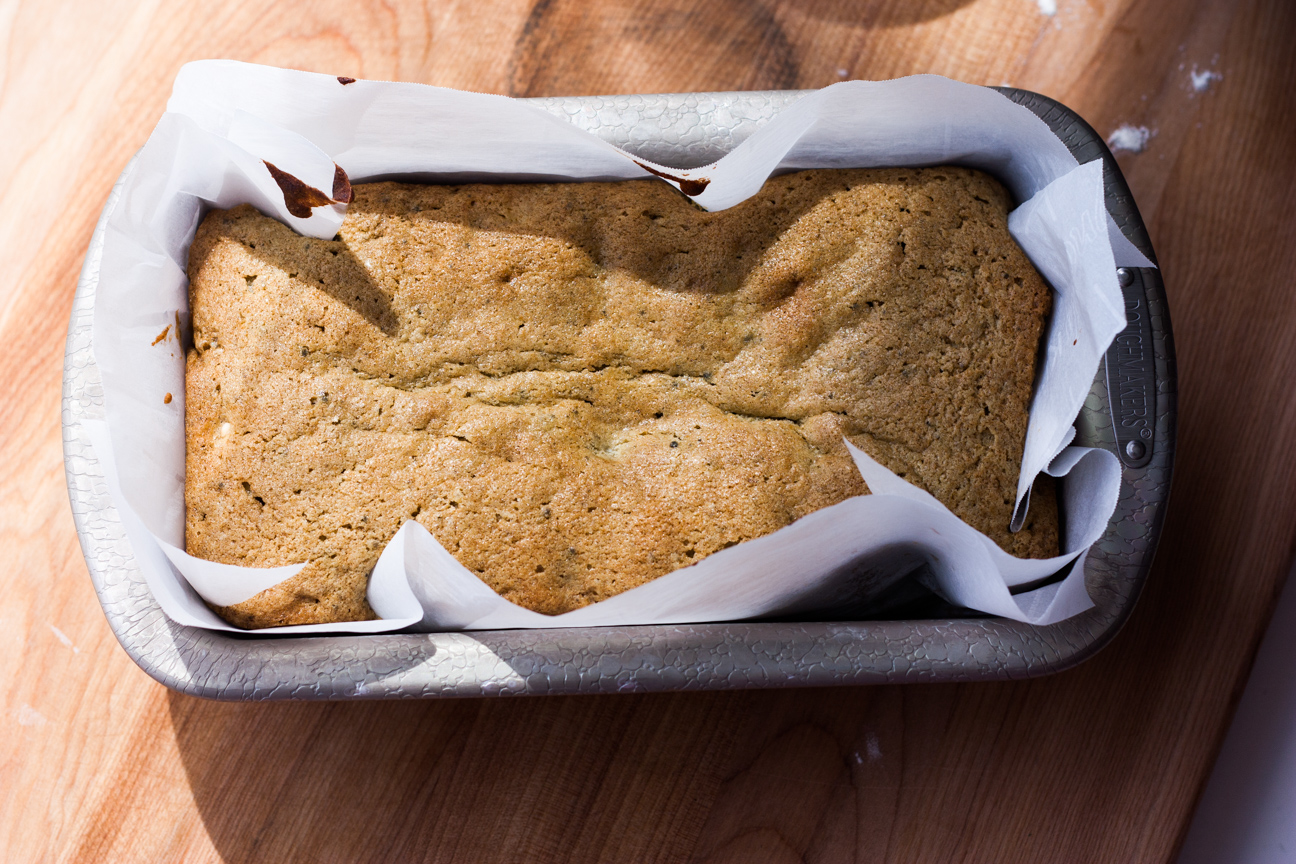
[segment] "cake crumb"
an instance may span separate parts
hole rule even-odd
[[[1108,137],[1106,143],[1113,153],[1124,152],[1140,153],[1145,150],[1152,134],[1146,126],[1134,126],[1127,124],[1123,124]]]
[[[58,641],[66,647],[71,648],[74,653],[79,653],[79,649],[64,632],[52,624],[47,625]]]
[[[17,719],[20,726],[42,726],[47,723],[47,719],[38,711],[28,704],[22,704],[17,712]]]
[[[1210,89],[1214,82],[1223,80],[1223,74],[1207,69],[1199,71],[1195,63],[1189,74],[1193,90],[1198,93],[1205,92]]]

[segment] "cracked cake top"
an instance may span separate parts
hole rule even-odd
[[[1007,232],[1008,196],[995,180],[967,168],[806,171],[770,179],[758,195],[726,211],[707,213],[661,182],[441,185],[359,184],[337,240],[308,239],[247,206],[207,215],[189,256],[194,339],[187,370],[186,542],[190,554],[227,563],[266,566],[309,561],[300,575],[242,604],[217,610],[237,625],[255,627],[370,617],[364,587],[381,550],[405,519],[418,518],[447,549],[504,597],[539,612],[560,613],[611,596],[866,490],[841,439],[845,437],[1018,556],[1055,555],[1058,529],[1051,493],[1037,494],[1026,530],[1008,533],[1040,337],[1050,301],[1047,287]]]

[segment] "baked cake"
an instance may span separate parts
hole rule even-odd
[[[245,628],[373,618],[365,597],[368,576],[384,546],[406,519],[419,520],[454,556],[505,598],[539,612],[557,614],[603,599],[867,490],[842,442],[845,437],[1019,557],[1057,554],[1057,517],[1051,489],[1037,491],[1026,529],[1012,535],[1009,526],[1049,290],[1007,231],[1008,194],[995,180],[971,169],[805,171],[770,179],[758,195],[726,211],[707,213],[661,181],[496,185],[357,185],[340,233],[332,242],[306,238],[248,206],[208,213],[192,245],[189,268],[194,343],[187,360],[186,543],[191,555],[255,568],[309,561],[298,577],[218,613]]]

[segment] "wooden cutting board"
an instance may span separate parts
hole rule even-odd
[[[275,861],[1170,861],[1181,838],[1288,566],[1296,533],[1296,386],[1296,5],[1282,0],[1055,0],[1005,0],[686,2],[531,0],[419,3],[344,0],[289,4],[17,0],[0,4],[0,262],[0,553],[6,565],[0,609],[0,846],[7,861]],[[1175,491],[1157,564],[1128,627],[1102,654],[1072,671],[1025,683],[415,703],[221,705],[172,694],[145,676],[113,641],[80,558],[64,486],[58,406],[65,330],[81,258],[108,187],[156,121],[182,62],[219,56],[365,78],[396,79],[519,95],[818,87],[840,80],[926,72],[1041,91],[1074,107],[1105,136],[1124,123],[1150,130],[1146,150],[1120,156],[1162,262],[1178,343],[1181,407]]]

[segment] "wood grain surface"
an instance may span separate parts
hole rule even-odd
[[[766,0],[384,2],[218,3],[0,0],[0,452],[0,559],[0,859],[8,861],[705,861],[709,862],[978,861],[1171,861],[1290,562],[1296,533],[1296,387],[1296,5],[1284,0],[1060,0],[1052,17],[1031,0]],[[64,486],[59,413],[63,342],[76,277],[96,216],[114,178],[156,122],[180,64],[221,56],[358,77],[405,80],[520,95],[801,87],[922,72],[1037,90],[1071,105],[1105,135],[1126,122],[1152,130],[1147,150],[1120,156],[1162,263],[1180,355],[1180,452],[1163,544],[1145,593],[1124,632],[1091,662],[1051,678],[1007,684],[412,703],[218,705],[172,694],[145,676],[113,641],[80,558]],[[1221,74],[1199,92],[1191,72]]]

